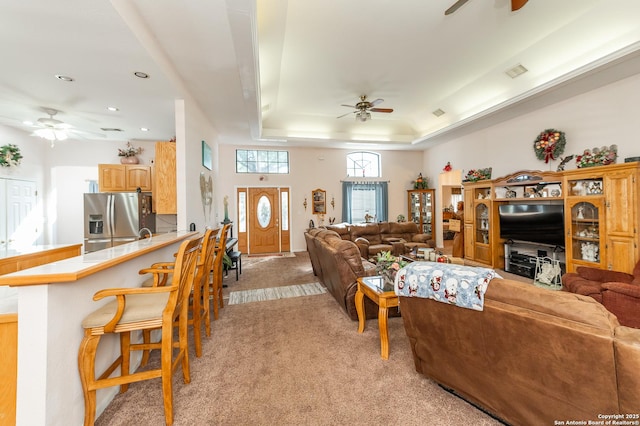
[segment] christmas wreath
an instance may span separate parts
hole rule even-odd
[[[546,164],[551,160],[553,160],[563,154],[566,143],[566,140],[564,132],[553,129],[546,129],[538,135],[533,145],[536,156],[539,160],[544,160]]]
[[[13,166],[20,164],[20,160],[23,158],[18,147],[12,144],[0,146],[0,166],[4,167],[8,167]]]

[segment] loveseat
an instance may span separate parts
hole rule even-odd
[[[631,274],[617,271],[581,266],[576,268],[576,272],[570,272],[563,275],[562,280],[564,290],[570,292],[589,296],[601,303],[611,312],[615,314],[621,324],[629,327],[640,328],[640,261],[638,261]]]
[[[495,278],[488,284],[482,311],[463,308],[425,298],[399,296],[404,325],[413,353],[416,370],[463,398],[510,424],[519,425],[542,425],[565,424],[569,420],[584,422],[605,420],[602,415],[637,413],[640,403],[640,330],[620,326],[615,316],[592,298],[560,291],[552,291],[516,281]]]
[[[420,233],[417,223],[411,222],[378,222],[376,223],[328,225],[326,229],[332,230],[339,234],[342,239],[349,240],[355,242],[360,250],[362,258],[368,259],[382,251],[389,251],[396,255],[408,253],[416,247],[420,248],[435,247],[435,241],[430,234]]]
[[[304,232],[307,248],[314,273],[336,300],[340,306],[353,321],[358,320],[355,304],[355,296],[357,289],[357,278],[376,275],[375,265],[361,257],[360,251],[355,243],[347,239],[342,239],[338,233],[330,230],[319,228],[315,228]],[[379,307],[365,297],[365,314],[367,319],[377,318]],[[398,316],[399,314],[396,308],[392,308],[389,312],[389,316]]]

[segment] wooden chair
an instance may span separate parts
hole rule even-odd
[[[216,239],[220,228],[215,229],[207,229],[202,239],[198,255],[198,261],[189,305],[190,317],[187,324],[193,327],[195,353],[198,358],[202,356],[202,325],[204,322],[206,337],[211,335],[209,299],[210,299],[210,289],[208,283],[208,271],[212,270],[216,244]],[[142,286],[162,286],[169,282],[175,263],[171,262],[159,262],[154,264],[148,269],[141,270],[139,274],[154,273],[153,277],[144,282]],[[143,330],[144,342],[151,342],[151,329]],[[143,354],[141,365],[146,365],[151,351],[145,350]],[[159,269],[164,272],[160,273],[152,271]]]
[[[225,224],[220,232],[216,249],[215,254],[210,282],[211,293],[212,297],[213,313],[214,320],[219,319],[219,309],[224,307],[223,296],[222,292],[223,286],[222,282],[223,278],[223,269],[224,271],[223,259],[226,252],[226,242],[228,231],[230,224]]]
[[[202,350],[199,341],[201,333],[201,323],[204,321],[206,337],[211,335],[210,296],[209,273],[213,268],[215,256],[216,242],[217,236],[220,230],[218,227],[217,229],[208,229],[203,238],[203,245],[199,259],[196,280],[193,288],[195,289],[197,283],[198,293],[194,289],[192,300],[192,321],[194,329],[194,339],[196,342],[196,356],[200,357]]]
[[[184,382],[190,383],[187,327],[189,298],[196,268],[201,238],[183,241],[178,251],[170,285],[165,286],[130,288],[115,288],[98,291],[93,297],[96,301],[113,295],[117,298],[87,316],[82,323],[85,333],[79,349],[78,362],[85,403],[85,426],[93,425],[95,419],[96,401],[96,390],[119,385],[121,392],[126,392],[129,383],[161,377],[162,381],[165,420],[167,425],[173,424],[173,403],[172,376],[175,369],[181,364]],[[96,353],[101,337],[107,333],[117,333],[120,337],[120,356],[96,379],[95,364]],[[161,366],[157,369],[130,373],[130,351],[150,349],[161,348]],[[161,328],[162,340],[157,343],[131,343],[131,331]],[[173,340],[174,323],[177,319],[179,326],[178,340],[175,344]],[[120,376],[110,377],[119,366]],[[152,273],[165,274],[159,269]],[[174,357],[174,347],[179,348]]]

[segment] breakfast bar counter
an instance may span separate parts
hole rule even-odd
[[[82,318],[110,300],[93,301],[93,295],[100,289],[139,286],[147,277],[137,272],[155,262],[172,260],[181,242],[188,238],[198,236],[197,232],[182,231],[155,235],[150,238],[62,260],[0,276],[0,286],[11,286],[18,291],[18,359],[16,425],[53,425],[82,424],[84,416],[84,400],[78,371],[77,354],[83,335],[81,324]],[[111,339],[104,338],[98,351],[97,370],[101,369],[119,354],[119,342],[117,338]],[[101,413],[118,391],[118,386],[98,391],[97,413]]]
[[[0,249],[0,275],[18,271],[47,263],[64,259],[80,255],[82,250],[82,244],[68,244],[64,245],[38,245],[21,248],[6,248]]]

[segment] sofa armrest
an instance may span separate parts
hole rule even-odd
[[[576,272],[583,278],[587,280],[593,281],[604,282],[617,282],[630,283],[634,279],[633,275],[627,273],[615,271],[605,270],[597,268],[582,266],[576,268]]]
[[[354,240],[354,242],[357,244],[361,244],[370,245],[370,241],[363,237],[359,237]]]
[[[603,290],[608,290],[614,292],[623,294],[627,296],[636,298],[640,299],[640,285],[631,284],[620,282],[607,282],[602,285]]]
[[[359,237],[354,240],[354,242],[358,247],[360,251],[361,257],[367,259],[369,258],[369,247],[370,243],[368,239],[361,237]]]

